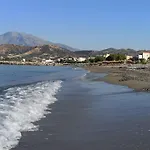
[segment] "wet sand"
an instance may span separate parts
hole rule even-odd
[[[145,69],[133,70],[129,69],[126,67],[122,67],[116,66],[118,67],[112,66],[87,66],[84,68],[92,72],[101,73],[107,73],[107,75],[103,78],[98,79],[98,80],[107,82],[113,84],[128,86],[128,87],[136,90],[137,91],[150,91],[150,71],[149,69]]]
[[[120,87],[99,82],[99,88],[97,89],[106,88],[109,92],[104,95],[98,92],[94,94],[90,89],[81,87],[80,84],[74,83],[64,84],[62,89],[58,95],[57,94],[58,101],[54,104],[49,107],[52,108],[51,114],[47,115],[47,117],[36,123],[40,126],[40,131],[33,132],[23,133],[23,137],[18,146],[13,150],[80,150],[150,150],[150,145],[149,141],[150,137],[150,110],[149,93],[139,93],[128,91],[130,92],[111,93],[111,88],[116,88],[116,91],[119,92]]]

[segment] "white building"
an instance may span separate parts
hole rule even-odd
[[[71,57],[67,58],[68,60],[72,61],[73,59],[74,58]]]
[[[134,57],[130,55],[126,55],[126,60],[129,60],[133,58]]]
[[[22,59],[23,62],[26,62],[26,59]]]
[[[54,61],[50,59],[49,60],[45,60],[46,63],[53,63]]]
[[[50,63],[54,63],[54,61],[50,59],[46,60],[47,59],[43,59],[42,62],[43,63],[45,64]]]
[[[143,52],[138,55],[138,59],[143,59],[148,60],[149,57],[150,59],[150,50],[149,52],[147,51],[148,52]]]
[[[102,56],[106,58],[111,55],[107,53],[108,54],[106,54]]]
[[[87,58],[81,57],[80,57],[76,60],[79,62],[84,62],[86,59]]]

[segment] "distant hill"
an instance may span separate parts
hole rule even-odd
[[[78,56],[83,57],[88,57],[92,55],[94,55],[92,54],[96,51],[90,50],[79,50],[81,51],[77,51],[73,52]]]
[[[33,49],[34,48],[29,46],[25,46],[10,44],[4,44],[0,45],[0,56],[15,55],[23,54],[24,53],[29,51]]]
[[[16,57],[29,58],[35,57],[42,58],[47,58],[49,59],[51,57],[72,57],[76,56],[74,52],[68,50],[55,45],[49,44],[49,45],[33,46],[35,47],[27,46],[23,46],[11,44],[2,44],[4,45],[0,45],[0,56],[6,57],[10,56],[8,57],[14,57],[12,58]]]
[[[8,32],[6,33],[5,33],[1,35],[0,36],[0,44],[13,44],[17,45],[30,46],[37,46],[42,45],[51,44],[62,47],[62,48],[67,49],[73,51],[77,50],[69,46],[63,44],[57,43],[53,43],[49,41],[47,41],[37,37],[30,34],[15,32]]]
[[[107,53],[112,54],[117,54],[117,53],[129,55],[135,56],[138,52],[138,51],[131,49],[121,49],[109,48],[107,49],[106,49],[98,51],[94,50],[90,50],[76,51],[75,52],[76,55],[86,57],[100,55],[109,54]]]
[[[79,49],[73,48],[67,45],[59,43],[53,43],[53,44],[61,47],[62,48],[67,49],[71,51],[79,51]]]
[[[0,46],[0,56],[7,57],[11,57],[16,58],[14,57],[27,58],[34,58],[32,57],[44,58],[48,59],[51,57],[87,57],[92,56],[103,55],[108,53],[110,54],[114,54],[118,53],[123,54],[135,56],[136,55],[142,51],[136,51],[132,49],[118,49],[110,48],[99,51],[90,50],[76,51],[71,51],[69,50],[56,45],[51,44],[35,46],[25,46],[21,45],[7,44],[3,44],[1,45]]]
[[[100,51],[95,51],[95,54],[108,54],[106,53],[113,54],[117,54],[117,53],[129,55],[134,55],[138,52],[136,50],[130,49],[119,49],[111,48],[107,48],[109,49],[105,49]]]
[[[75,56],[74,52],[68,50],[60,47],[59,46],[51,45],[44,45],[40,46],[37,46],[26,52],[22,54],[21,53],[21,57],[27,58],[32,57],[46,58],[49,59],[51,57],[73,57]]]

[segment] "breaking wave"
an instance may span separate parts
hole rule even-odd
[[[53,82],[43,82],[25,86],[21,87],[16,87],[10,88],[4,91],[5,93],[4,95],[0,95],[0,150],[8,150],[16,146],[18,143],[21,137],[21,132],[38,130],[38,126],[34,125],[33,123],[39,120],[44,117],[48,113],[50,113],[50,110],[48,109],[48,105],[54,103],[57,99],[55,98],[55,94],[57,93],[61,86],[61,81],[57,81]]]

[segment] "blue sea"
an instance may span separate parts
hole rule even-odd
[[[102,78],[105,74],[92,73],[80,68],[66,67],[36,66],[13,66],[1,65],[0,68],[0,150],[9,150],[16,147],[18,149],[53,149],[57,150],[62,149],[69,150],[76,146],[78,150],[86,148],[88,150],[97,150],[95,149],[112,150],[132,149],[150,148],[147,138],[150,137],[149,131],[150,129],[150,110],[149,93],[138,93],[127,87],[109,84],[104,82],[98,82],[96,79]],[[39,130],[42,126],[39,121],[44,119],[44,118],[49,120],[45,126],[49,129],[43,127],[42,131],[46,137],[46,134],[54,136],[47,138],[42,138],[43,134]],[[31,142],[33,138],[32,135],[27,135],[27,138],[23,137],[23,133],[34,133],[40,136],[40,141],[35,142]],[[43,140],[47,140],[47,144],[40,143],[43,147],[35,146]],[[70,146],[66,147],[67,145],[65,144],[59,147],[64,141],[70,141]],[[20,143],[26,143],[20,140],[26,141],[27,147],[25,148],[23,144],[17,145]],[[95,143],[93,146],[89,143]]]
[[[10,149],[14,147],[18,144],[19,140],[22,137],[21,132],[38,130],[38,126],[34,125],[34,123],[44,117],[48,113],[50,113],[48,106],[56,101],[55,95],[57,94],[62,86],[62,82],[66,82],[67,81],[72,82],[72,80],[75,80],[87,72],[80,69],[77,71],[70,67],[57,67],[23,66],[12,66],[2,65],[0,68],[0,126],[0,150]]]

